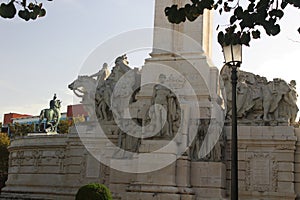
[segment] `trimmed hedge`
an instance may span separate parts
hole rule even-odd
[[[96,183],[92,183],[81,187],[77,192],[75,200],[112,200],[112,196],[109,189],[105,186],[106,185]]]

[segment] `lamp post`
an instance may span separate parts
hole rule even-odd
[[[237,139],[237,115],[236,100],[236,96],[237,74],[237,68],[241,66],[240,65],[242,61],[242,45],[240,44],[235,44],[237,45],[233,45],[223,46],[223,52],[225,60],[225,64],[229,66],[231,68],[231,72],[232,94],[232,127],[231,148],[231,200],[237,200],[238,198],[238,160]]]

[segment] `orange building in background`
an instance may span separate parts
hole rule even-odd
[[[4,114],[3,125],[3,126],[13,123],[13,119],[27,117],[33,116],[31,115],[26,114],[10,113],[6,113],[8,114]]]

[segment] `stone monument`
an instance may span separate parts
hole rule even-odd
[[[231,114],[231,96],[230,71],[226,65],[220,72],[210,63],[211,45],[211,14],[207,12],[195,21],[177,25],[170,24],[164,15],[164,8],[174,3],[170,0],[155,0],[155,11],[153,49],[141,70],[130,67],[126,54],[116,58],[110,73],[106,63],[96,74],[80,76],[68,86],[81,101],[90,118],[88,122],[77,122],[68,135],[26,137],[15,139],[10,145],[9,172],[8,180],[1,194],[0,199],[24,198],[33,199],[73,199],[78,188],[86,183],[97,182],[107,185],[113,194],[113,198],[120,200],[156,199],[173,200],[228,199],[230,195],[230,175],[231,171],[230,160],[231,129],[229,125]],[[300,133],[299,128],[293,127],[298,109],[296,103],[295,80],[288,83],[278,78],[268,82],[266,78],[247,72],[239,71],[237,102],[239,124],[238,129],[239,199],[300,199],[299,141]],[[190,1],[184,0],[176,0],[175,3],[183,5]]]

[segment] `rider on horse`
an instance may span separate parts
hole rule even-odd
[[[48,109],[43,109],[41,112],[39,122],[39,129],[43,120],[46,119],[46,127],[49,126],[50,126],[50,129],[46,128],[48,130],[52,132],[56,132],[57,131],[57,127],[61,116],[60,112],[61,102],[60,100],[57,100],[57,97],[55,93],[53,99],[49,102],[50,108]]]

